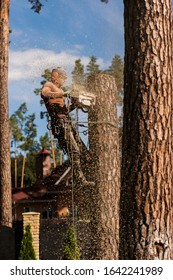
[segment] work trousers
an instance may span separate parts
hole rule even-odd
[[[60,148],[66,152],[71,163],[73,168],[73,171],[75,175],[79,180],[80,181],[85,179],[81,166],[81,162],[80,158],[82,155],[82,143],[79,134],[77,130],[72,124],[70,118],[65,118],[67,119],[57,119],[52,122],[52,132],[55,138],[57,138],[59,143]]]

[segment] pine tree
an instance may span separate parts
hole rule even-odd
[[[122,105],[123,99],[123,95],[124,73],[124,64],[122,59],[119,55],[115,55],[112,60],[111,66],[109,68],[109,74],[111,74],[115,79],[116,84],[117,88],[117,101],[119,105]]]
[[[29,225],[28,224],[25,228],[25,232],[21,243],[21,247],[19,256],[19,260],[36,260],[36,257],[32,242],[33,242],[31,230],[31,226]]]
[[[15,146],[18,144],[16,143],[24,140],[23,132],[22,130],[24,126],[24,123],[26,119],[26,112],[28,111],[26,103],[22,103],[18,109],[11,115],[9,121],[11,137],[11,140],[15,142],[16,144]]]
[[[72,78],[73,84],[82,85],[84,85],[85,79],[84,69],[84,65],[82,65],[81,60],[82,59],[79,59],[75,61],[75,66],[73,71],[72,72]]]
[[[49,136],[47,132],[46,131],[45,135],[44,135],[39,138],[40,144],[40,148],[44,148],[43,147],[46,149],[50,150],[51,148],[51,146]]]
[[[74,226],[70,226],[67,231],[66,233],[64,245],[64,259],[67,260],[80,260],[80,251],[77,242],[76,232],[75,231]]]
[[[93,75],[88,78],[88,90],[94,93],[97,97],[95,105],[90,109],[88,115],[89,125],[88,134],[91,160],[89,163],[89,169],[88,174],[90,180],[95,182],[95,186],[90,192],[90,199],[89,203],[92,205],[90,210],[92,229],[92,239],[91,237],[92,244],[91,249],[93,253],[92,258],[102,260],[118,259],[119,239],[119,210],[120,188],[120,176],[119,153],[118,125],[116,105],[116,87],[115,80],[111,75],[103,74],[96,74],[98,75]]]
[[[24,185],[27,186],[28,186],[34,183],[36,179],[36,173],[35,169],[36,159],[36,153],[40,147],[38,141],[36,140],[37,134],[37,130],[35,122],[35,114],[31,114],[26,116],[25,125],[24,123],[23,132],[25,137],[23,142],[22,143],[19,147],[27,156],[26,157],[25,174]]]
[[[9,35],[9,11],[10,1],[5,0],[1,0],[0,3],[0,63],[0,225],[11,227],[12,223],[11,195],[11,182],[10,161],[10,136],[9,132],[8,111],[8,57]]]
[[[166,1],[162,0],[153,1],[147,0],[142,0],[132,1],[124,0],[125,38],[125,72],[124,95],[124,116],[122,150],[122,165],[121,176],[122,174],[120,209],[120,258],[124,260],[140,260],[144,259],[151,260],[165,260],[172,259],[173,248],[172,237],[172,171],[173,167],[172,154],[173,135],[172,122],[172,111],[173,107],[172,100],[173,85],[172,24],[172,5],[171,0]]]
[[[25,150],[23,151],[36,152],[38,149],[38,142],[36,140],[37,134],[37,130],[35,122],[35,113],[30,115],[29,114],[26,118],[25,127],[24,126],[25,141],[20,145],[20,149]]]
[[[90,74],[95,74],[100,72],[99,67],[99,65],[95,62],[97,62],[97,58],[95,56],[91,56],[90,59],[89,64],[87,66],[87,72]]]
[[[18,176],[19,172],[18,168],[20,164],[19,163],[19,151],[18,146],[20,142],[24,141],[25,138],[24,135],[23,129],[26,118],[26,116],[27,108],[26,103],[22,103],[18,109],[10,116],[9,122],[10,130],[11,144],[11,148],[13,148],[11,151],[11,156],[13,153],[14,157],[11,157],[11,170],[12,182],[12,186],[18,187],[19,183],[19,179]]]

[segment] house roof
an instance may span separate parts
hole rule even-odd
[[[62,165],[57,167],[50,175],[43,179],[38,181],[32,186],[25,188],[20,189],[22,188],[13,189],[12,194],[12,196],[13,202],[18,203],[25,201],[45,200],[52,199],[60,193],[63,192],[67,192],[71,191],[71,168],[69,164],[69,162],[66,162]]]

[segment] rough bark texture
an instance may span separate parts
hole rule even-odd
[[[122,168],[121,208],[120,223],[120,242],[121,246],[120,255],[121,259],[171,259],[172,246],[171,184],[172,178],[172,126],[171,122],[172,98],[172,24],[171,0],[138,0],[134,1],[124,0],[125,10],[125,80],[124,113]]]
[[[9,34],[9,10],[10,0],[0,0],[0,225],[11,227],[12,225],[11,197],[11,185],[10,162],[10,142],[9,135],[8,114],[8,50],[9,40],[8,42]]]
[[[89,145],[92,158],[91,171],[91,178],[97,185],[93,187],[92,198],[92,226],[93,240],[94,240],[92,248],[95,249],[94,259],[109,260],[118,259],[119,241],[119,207],[120,179],[119,156],[119,150],[118,127],[116,103],[116,87],[114,78],[108,75],[100,74],[90,77],[88,84],[89,84],[89,90],[96,94],[96,105],[90,110],[88,119],[89,123]]]

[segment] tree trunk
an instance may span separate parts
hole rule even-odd
[[[25,187],[24,186],[24,182],[25,170],[26,159],[26,155],[24,155],[23,158],[22,168],[21,181],[21,188]]]
[[[10,159],[10,139],[9,134],[8,113],[8,51],[9,39],[8,41],[9,35],[9,10],[10,0],[0,0],[0,225],[11,227],[12,226],[11,193],[11,182]]]
[[[116,87],[114,78],[111,76],[103,74],[97,74],[99,75],[94,75],[89,78],[88,83],[89,90],[96,94],[96,103],[89,113],[88,119],[89,123],[89,144],[91,156],[92,157],[91,162],[90,179],[96,183],[95,187],[93,187],[92,196],[92,203],[91,207],[92,211],[92,230],[94,238],[93,247],[95,252],[93,258],[101,260],[109,260],[118,259],[119,241],[119,207],[120,179],[119,156],[118,122],[117,118],[116,99]]]
[[[120,259],[170,259],[172,248],[172,221],[171,206],[172,170],[172,136],[173,134],[171,121],[172,105],[172,23],[171,0],[159,0],[155,1],[145,0],[138,0],[134,1],[124,0],[125,10],[125,77],[124,108],[123,144],[122,159],[122,181],[120,211]]]

